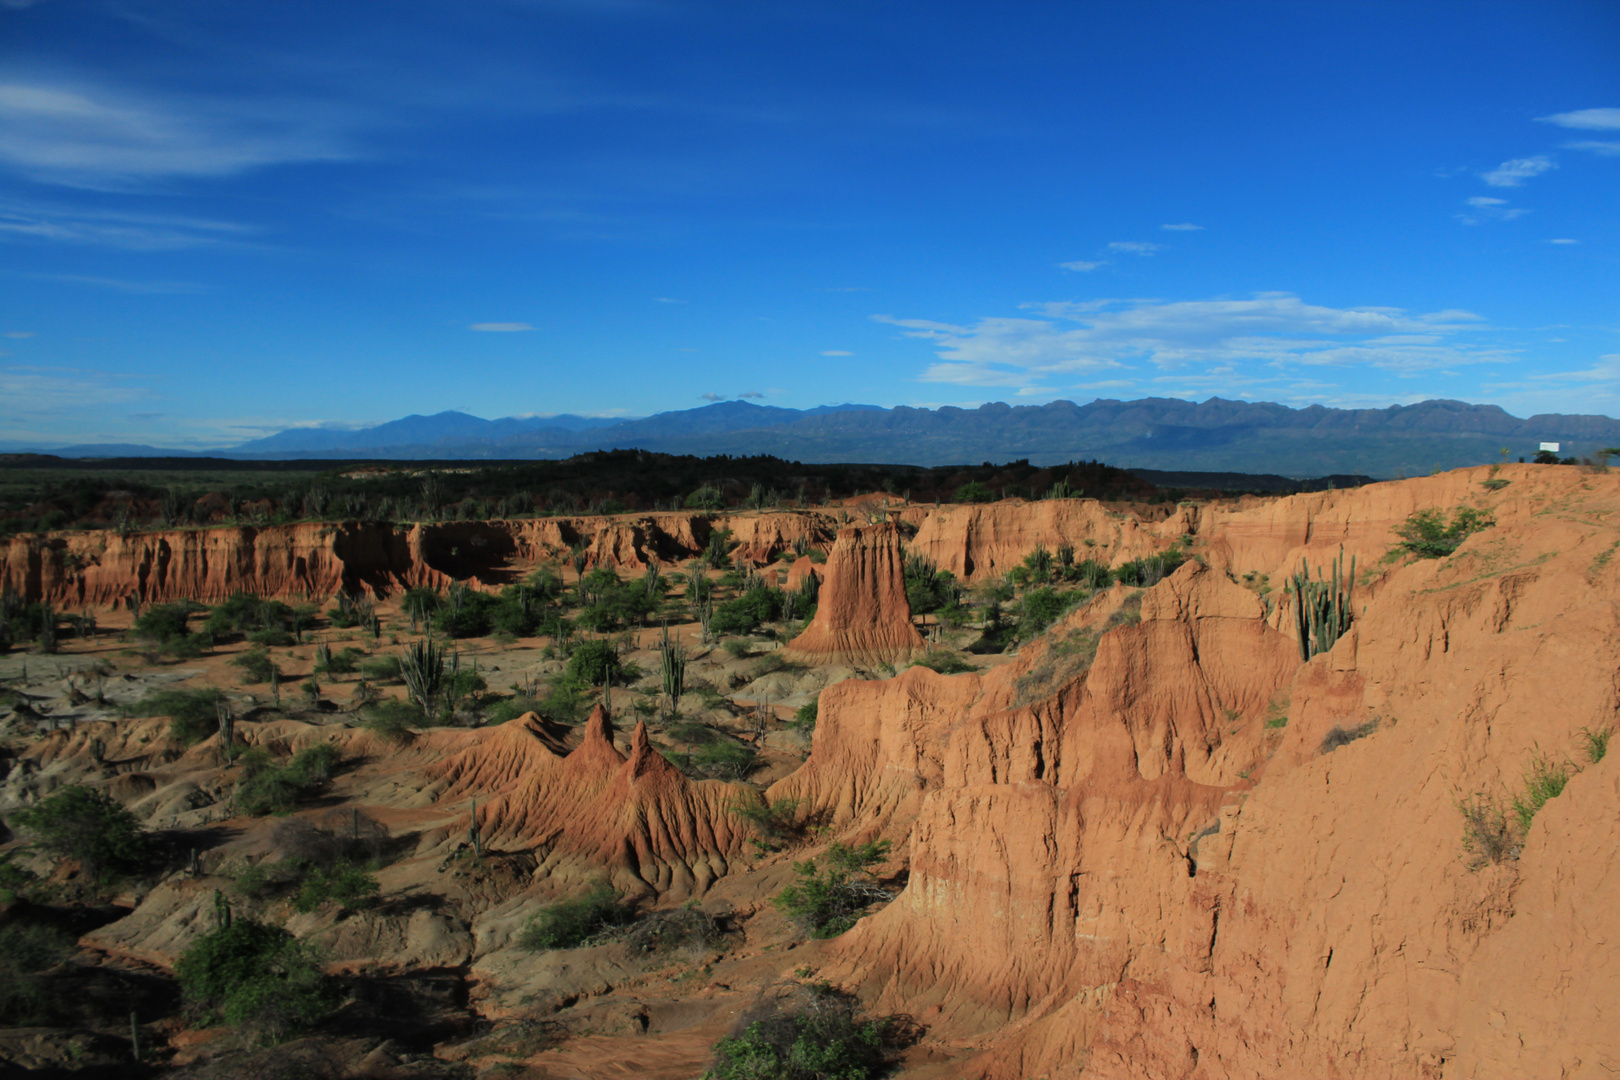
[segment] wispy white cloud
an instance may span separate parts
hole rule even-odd
[[[1161,230],[1178,232],[1199,231],[1203,231],[1204,227],[1200,225],[1189,223],[1176,223],[1172,224],[1164,224],[1160,226]]]
[[[256,230],[238,223],[181,215],[148,214],[96,209],[77,209],[54,204],[0,200],[0,239],[16,241],[30,240],[110,247],[142,251],[173,250],[240,242]]]
[[[1458,220],[1467,225],[1475,225],[1487,220],[1510,221],[1529,213],[1528,209],[1508,206],[1508,200],[1487,196],[1475,196],[1464,201],[1471,210],[1457,215]]]
[[[1620,108],[1592,108],[1540,117],[1539,121],[1554,124],[1561,127],[1588,130],[1620,130]]]
[[[852,352],[844,350],[822,350],[820,355],[826,357],[844,357],[853,356]]]
[[[4,334],[5,337],[11,339],[26,339],[34,337],[35,333],[31,331],[11,331]]]
[[[1082,261],[1078,260],[1059,264],[1062,269],[1079,272],[1091,272],[1103,266],[1107,265],[1106,261]]]
[[[73,187],[116,188],[179,177],[218,178],[276,164],[342,159],[354,156],[331,109],[307,102],[277,101],[270,95],[231,100],[143,95],[129,88],[78,82],[15,81],[0,83],[0,162],[35,180]]]
[[[1498,187],[1521,187],[1525,180],[1533,178],[1558,167],[1556,162],[1546,155],[1536,155],[1528,158],[1514,159],[1504,162],[1495,169],[1482,174],[1481,177],[1487,184]]]
[[[523,322],[485,322],[472,324],[468,329],[481,332],[523,332],[536,330],[533,325]]]
[[[209,287],[197,283],[156,280],[131,280],[92,275],[28,273],[17,275],[28,279],[74,285],[81,285],[140,295],[170,295],[193,294],[207,292]]]
[[[756,391],[749,391],[736,395],[740,399],[764,399],[766,394]]]
[[[711,392],[705,393],[699,396],[701,400],[712,402],[718,402],[728,400],[728,395],[720,394]]]
[[[655,302],[665,304],[686,304],[688,301],[663,296],[654,298]]]
[[[8,402],[0,423],[0,438],[27,439],[67,423],[83,423],[84,418],[101,409],[118,409],[153,398],[150,388],[127,376],[96,370],[56,367],[15,365],[0,368],[0,399]]]
[[[1552,238],[1546,241],[1551,244],[1560,245],[1573,245],[1581,243],[1578,239],[1568,238]]]
[[[1574,142],[1563,144],[1565,148],[1591,152],[1601,156],[1620,156],[1620,141],[1581,140]]]
[[[1225,299],[1172,302],[1157,300],[1101,300],[1025,305],[1041,317],[981,319],[969,325],[878,315],[874,320],[899,327],[907,336],[935,344],[938,360],[921,375],[924,380],[965,385],[1027,388],[1046,384],[1048,380],[1135,368],[1144,363],[1163,369],[1196,369],[1227,386],[1234,381],[1234,373],[1219,368],[1264,365],[1268,380],[1289,369],[1336,367],[1373,368],[1396,373],[1427,371],[1510,359],[1506,352],[1457,340],[1458,333],[1480,326],[1479,316],[1456,310],[1417,314],[1386,307],[1335,308],[1308,304],[1289,293],[1263,293],[1246,300]]]
[[[1150,256],[1163,249],[1164,245],[1151,242],[1135,241],[1116,241],[1108,244],[1108,250],[1117,252],[1133,254],[1141,256]]]

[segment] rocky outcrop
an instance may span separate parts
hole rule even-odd
[[[590,715],[578,747],[564,752],[554,728],[532,715],[487,731],[487,737],[427,771],[446,784],[440,802],[480,796],[476,822],[486,846],[536,851],[540,858],[534,877],[549,880],[559,889],[584,884],[604,875],[624,894],[680,897],[701,893],[730,870],[744,843],[746,829],[728,806],[747,791],[718,781],[690,781],[650,745],[644,724],[637,723],[627,757],[614,746],[612,722],[600,705]]]
[[[789,651],[817,663],[843,663],[868,668],[905,662],[926,648],[921,635],[912,624],[910,608],[905,591],[903,561],[898,530],[889,525],[849,526],[840,531],[830,553],[819,594],[817,612],[809,627],[789,644]]]
[[[1065,544],[1072,546],[1077,560],[1092,559],[1110,565],[1160,552],[1192,528],[1192,518],[1183,512],[1155,525],[1144,524],[1134,516],[1113,512],[1092,498],[1034,501],[1008,500],[986,505],[955,505],[934,510],[923,521],[908,547],[964,582],[977,583],[1005,575],[1039,545],[1054,553]]]

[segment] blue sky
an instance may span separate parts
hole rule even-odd
[[[1450,397],[1532,412],[1620,413],[1620,9],[1613,2],[1435,3],[694,3],[623,0],[251,4],[0,0],[0,440],[218,446],[299,424],[359,424],[455,407],[487,417],[566,412],[634,416],[739,396],[791,408],[838,402],[926,405],[1173,396],[1366,406]]]

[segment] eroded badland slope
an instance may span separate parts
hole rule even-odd
[[[318,596],[468,580],[491,588],[577,550],[580,567],[676,567],[729,527],[741,562],[821,582],[817,613],[770,665],[730,658],[689,625],[671,629],[692,648],[693,675],[731,689],[730,733],[762,754],[751,778],[696,779],[689,731],[650,709],[637,721],[624,690],[577,728],[531,714],[496,725],[383,734],[336,707],[298,717],[242,702],[234,737],[277,758],[330,743],[343,761],[319,799],[281,817],[240,815],[231,800],[243,770],[213,736],[187,747],[158,719],[51,721],[82,706],[46,701],[41,657],[13,720],[0,806],[8,813],[72,782],[99,786],[198,860],[129,885],[81,939],[81,962],[161,982],[185,949],[217,924],[216,895],[317,945],[346,1002],[318,1034],[333,1075],[697,1076],[742,1012],[780,981],[826,981],[856,993],[869,1013],[911,1018],[898,1075],[923,1078],[1604,1077],[1620,1073],[1620,757],[1595,751],[1620,712],[1620,475],[1565,467],[1508,466],[1287,498],[1191,507],[1150,523],[1085,500],[887,509],[853,525],[826,511],[426,525],[384,537],[352,525],[138,535],[62,534],[13,540],[0,572],[26,598],[89,605],[225,596],[237,589]],[[1101,587],[1009,655],[980,658],[956,675],[904,663],[993,628],[987,608],[961,631],[912,613],[903,561],[919,554],[966,584],[992,589],[1038,548],[1114,566],[1175,549],[1195,556],[1153,585]],[[284,861],[298,827],[338,837],[357,809],[390,847],[376,903],[295,910],[285,895],[242,893],[242,869]],[[528,952],[516,940],[535,907],[602,882],[652,912],[692,905],[718,920],[715,934],[670,949],[608,934],[581,948]],[[769,902],[828,843],[892,843],[874,879],[893,895],[840,936],[812,941]],[[1340,555],[1356,564],[1352,625],[1326,652],[1303,661],[1286,578],[1307,560],[1314,573]],[[173,1006],[153,1008],[148,1033],[167,1069],[198,1075],[247,1060],[220,1028],[201,1029]],[[1412,513],[1466,507],[1495,520],[1443,558],[1386,557]],[[467,644],[502,681],[560,670],[533,642]],[[67,1061],[43,1030],[0,1033],[0,1057],[19,1064]],[[1565,771],[1568,783],[1520,822],[1510,807],[1536,768]],[[206,660],[118,677],[224,686],[223,661]],[[742,811],[766,798],[791,807],[803,831],[768,832]],[[810,748],[779,710],[820,696]],[[1494,853],[1461,810],[1503,808]],[[654,630],[623,645],[655,677]],[[120,1061],[105,1018],[94,1053]],[[67,889],[75,870],[33,859]]]

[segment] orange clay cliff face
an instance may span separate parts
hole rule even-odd
[[[355,526],[15,538],[0,570],[24,595],[80,603],[226,594],[252,580],[268,591],[377,590],[471,576],[487,585],[582,541],[602,564],[672,563],[699,552],[713,528],[729,527],[759,564],[795,547],[831,545],[822,574],[818,614],[786,652],[797,663],[875,668],[926,655],[905,596],[904,553],[921,553],[968,582],[996,581],[1040,545],[1115,565],[1175,546],[1195,556],[1150,588],[1104,588],[1004,661],[948,676],[917,665],[886,679],[847,678],[824,688],[808,757],[762,793],[826,828],[781,851],[757,842],[738,809],[761,800],[749,784],[687,779],[641,723],[626,741],[600,707],[580,730],[528,716],[479,730],[428,730],[393,745],[354,725],[239,724],[244,742],[289,750],[324,740],[369,763],[341,782],[342,797],[417,835],[416,854],[382,875],[385,895],[440,891],[443,904],[287,924],[349,970],[460,972],[481,1017],[580,1016],[585,1035],[523,1061],[532,1077],[698,1076],[711,1046],[766,986],[804,971],[855,992],[869,1013],[909,1015],[922,1030],[897,1075],[978,1080],[1609,1077],[1620,1073],[1620,757],[1598,752],[1599,736],[1620,726],[1620,475],[1568,467],[1510,466],[1225,506],[1188,506],[1153,524],[1080,500],[901,510],[910,540],[891,523],[843,527],[819,512],[470,523],[379,532]],[[8,807],[84,773],[157,826],[226,828],[203,797],[226,773],[216,742],[169,747],[152,721],[125,721],[103,734],[66,730],[38,739],[4,787]],[[525,910],[601,880],[655,908],[692,901],[730,914],[741,942],[705,960],[699,978],[653,977],[603,946],[536,961],[512,946]],[[828,942],[805,942],[768,903],[822,843],[888,839],[895,898]],[[110,958],[169,966],[203,928],[214,884],[175,876],[84,941]],[[1357,562],[1352,624],[1328,651],[1303,660],[1285,579],[1307,561],[1314,573],[1341,553]],[[1411,513],[1476,508],[1494,521],[1445,558],[1387,557]],[[504,860],[483,879],[448,873],[471,828]],[[1466,827],[1463,805],[1506,809],[1495,821],[1509,838],[1493,861]],[[1522,816],[1528,773],[1541,766],[1567,774],[1564,790]],[[223,851],[253,843],[249,826],[233,820]]]

